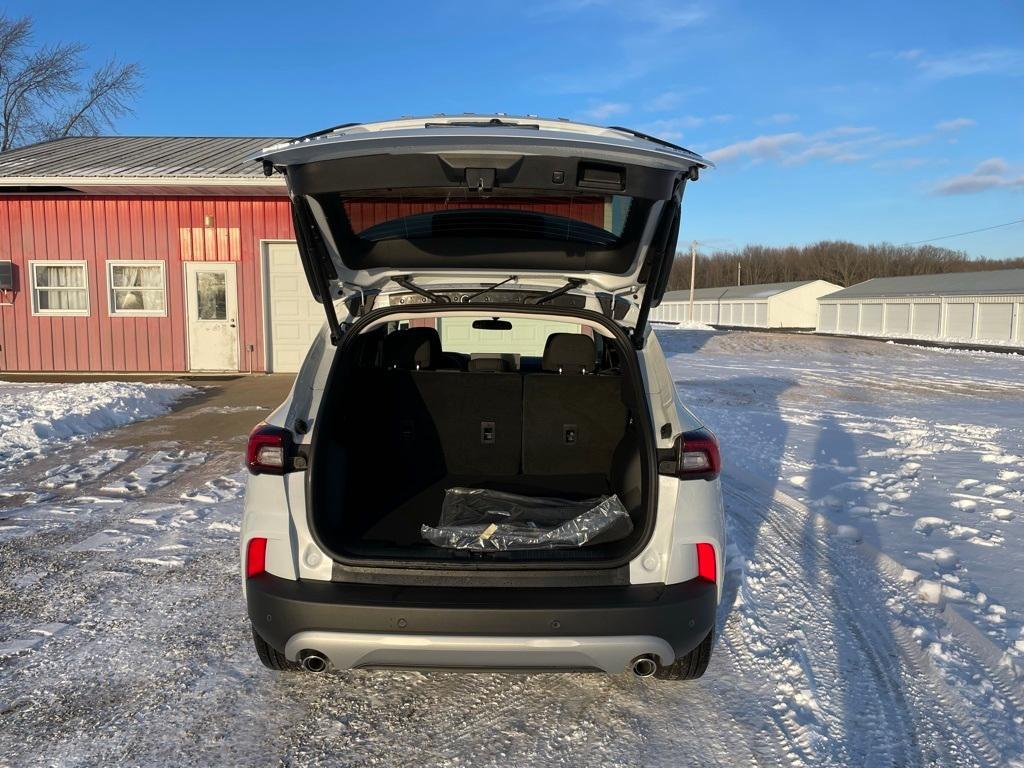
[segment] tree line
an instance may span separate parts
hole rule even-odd
[[[872,278],[1014,268],[1024,268],[1024,257],[1012,259],[972,259],[966,252],[930,245],[913,246],[888,244],[864,245],[843,241],[824,241],[808,245],[779,247],[751,245],[735,251],[721,250],[697,256],[695,288],[720,287],[740,284],[744,285],[821,279],[846,287]],[[691,259],[689,253],[680,251],[676,255],[669,283],[669,290],[681,290],[690,288]]]

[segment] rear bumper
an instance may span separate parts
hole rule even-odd
[[[599,669],[614,673],[623,671],[635,656],[652,654],[664,665],[694,649],[715,625],[716,585],[696,579],[678,584],[565,588],[454,588],[395,586],[287,580],[264,573],[247,581],[247,611],[255,629],[269,644],[295,661],[304,651],[319,651],[338,668],[378,666],[481,669]]]

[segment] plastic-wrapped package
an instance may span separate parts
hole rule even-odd
[[[483,489],[465,488],[451,488],[446,491],[438,526],[422,525],[421,530],[422,538],[442,548],[488,551],[570,548],[625,538],[632,530],[633,526],[627,510],[616,495],[580,501],[519,495]]]

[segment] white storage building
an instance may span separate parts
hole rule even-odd
[[[819,299],[818,332],[885,338],[921,340],[966,344],[1024,347],[1024,269],[1014,269],[871,279]]]
[[[815,328],[817,317],[817,301],[819,297],[839,290],[840,286],[821,280],[698,289],[694,291],[693,321],[709,325],[731,327],[809,329]],[[666,292],[660,306],[651,312],[651,320],[666,322],[683,322],[691,319],[689,315],[690,291],[686,290]]]

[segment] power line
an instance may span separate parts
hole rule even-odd
[[[913,242],[902,243],[903,246],[910,246],[928,243],[946,239],[953,238],[986,231],[992,230],[1017,224],[1024,223],[1024,219],[1017,220],[981,228],[937,237]]]

